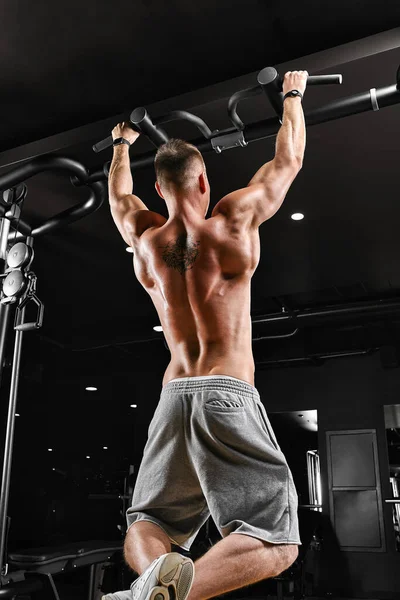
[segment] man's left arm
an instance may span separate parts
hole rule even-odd
[[[148,211],[148,209],[141,199],[132,193],[133,186],[133,182],[130,165],[129,148],[128,144],[124,143],[114,146],[113,152],[114,152],[108,178],[109,198],[111,213],[115,223],[123,239],[128,245],[132,245],[132,237],[138,235],[137,227],[139,222],[138,215],[138,211]],[[112,132],[113,140],[120,138],[124,138],[132,145],[140,135],[133,130],[125,123],[121,123],[114,128]]]

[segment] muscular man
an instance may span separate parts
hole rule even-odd
[[[300,94],[284,100],[283,122],[277,137],[275,158],[260,168],[247,186],[223,197],[215,206],[209,219],[205,219],[210,201],[210,188],[202,155],[195,147],[181,140],[172,140],[160,147],[155,158],[156,190],[168,207],[168,218],[149,210],[133,192],[128,148],[139,135],[123,123],[113,128],[114,156],[109,175],[109,197],[112,216],[124,240],[134,251],[134,268],[137,277],[154,302],[171,354],[171,359],[164,376],[161,397],[149,428],[149,434],[127,518],[128,528],[124,548],[125,561],[139,576],[129,590],[107,595],[108,600],[205,600],[279,574],[290,566],[298,555],[299,536],[297,516],[297,496],[291,473],[272,430],[264,407],[254,384],[250,307],[250,282],[259,260],[260,248],[258,227],[277,212],[302,165],[305,147],[305,125]],[[189,551],[196,536],[210,514],[223,538],[195,563],[177,552],[171,552],[171,543]],[[286,73],[282,92],[306,91],[307,71]]]

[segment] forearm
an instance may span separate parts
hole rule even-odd
[[[289,96],[284,102],[284,108],[282,124],[277,136],[276,145],[275,162],[292,162],[302,165],[305,150],[306,136],[305,122],[301,99]]]
[[[109,189],[109,196],[110,202],[126,196],[132,194],[133,186],[133,180],[131,172],[129,152],[129,147],[125,144],[121,144],[114,147],[113,159],[110,168],[108,181]]]

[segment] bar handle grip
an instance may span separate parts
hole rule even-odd
[[[92,148],[94,152],[98,153],[104,150],[113,145],[113,140],[112,136],[110,136],[93,145]]]
[[[326,74],[328,75],[307,76],[307,85],[328,85],[337,84],[341,85],[343,81],[343,76],[340,74]]]
[[[257,77],[257,81],[267,96],[275,112],[281,120],[283,112],[283,80],[274,67],[267,67],[260,71]],[[342,83],[342,74],[330,74],[328,75],[307,76],[307,85],[317,85],[340,84]]]
[[[283,78],[278,73],[274,67],[266,67],[259,72],[257,79],[258,82],[262,87],[267,86],[271,86],[276,92],[282,92],[283,86]],[[342,84],[343,78],[342,74],[328,74],[324,75],[312,75],[307,77],[307,85],[323,85]]]
[[[147,137],[153,144],[157,148],[168,141],[168,137],[166,133],[155,125],[144,107],[140,107],[133,110],[130,116],[129,123],[134,130],[139,132]],[[92,148],[94,152],[98,153],[113,145],[113,139],[111,135],[103,140],[93,145]]]
[[[169,139],[166,133],[161,129],[156,127],[144,107],[140,107],[133,110],[130,116],[130,121],[134,129],[138,130],[148,138],[153,144],[157,148],[168,141]]]
[[[93,151],[97,153],[98,153],[108,148],[108,147],[112,147],[113,143],[113,139],[112,136],[108,136],[108,137],[97,143],[92,146]],[[140,129],[135,126],[130,120],[129,122],[129,126],[130,124],[131,128],[141,133]]]

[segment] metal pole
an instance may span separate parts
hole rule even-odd
[[[4,451],[4,458],[2,478],[2,485],[0,497],[0,575],[4,575],[3,569],[5,560],[6,524],[10,485],[12,461],[13,446],[15,427],[15,418],[20,370],[20,362],[21,358],[23,331],[16,331],[10,392],[5,446]],[[24,308],[21,315],[23,321],[25,310]]]
[[[10,312],[10,306],[8,305],[0,304],[0,386],[1,386],[3,366],[6,342],[6,335]],[[1,269],[1,273],[4,273],[6,264],[7,249],[8,237],[10,229],[10,221],[5,218],[0,218],[0,259],[2,262]]]

